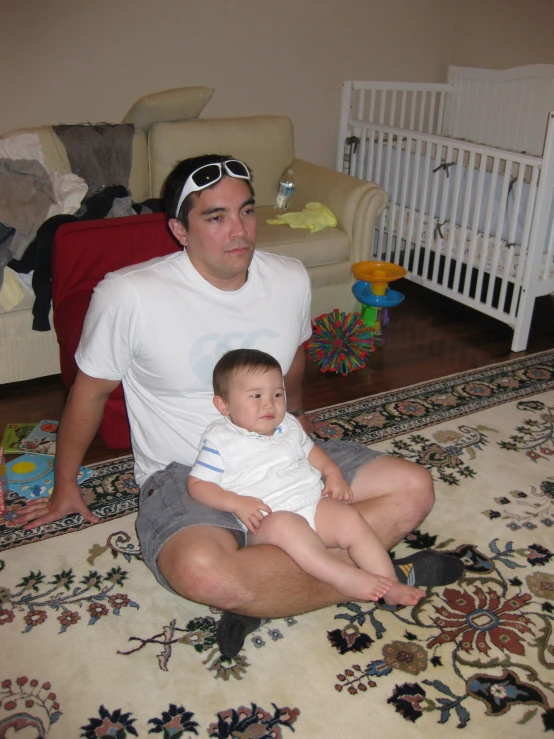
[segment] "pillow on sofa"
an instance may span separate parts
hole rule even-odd
[[[286,168],[290,166],[294,158],[294,139],[292,122],[288,117],[272,115],[243,117],[203,119],[174,122],[159,122],[152,127],[149,136],[149,162],[152,197],[160,197],[166,177],[180,160],[208,153],[229,154],[242,160],[252,168],[254,176],[253,183],[256,195],[256,205],[261,206],[273,204],[278,187],[279,179]]]
[[[145,96],[136,101],[124,118],[122,123],[130,123],[146,132],[155,122],[196,119],[214,94],[214,88],[200,87],[190,87],[176,88]]]

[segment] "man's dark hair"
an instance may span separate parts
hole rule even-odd
[[[194,204],[194,198],[198,198],[201,191],[189,194],[182,204],[179,213],[175,212],[182,191],[185,183],[193,172],[203,166],[210,164],[222,162],[236,158],[230,155],[207,154],[180,161],[166,179],[163,192],[164,209],[168,218],[176,218],[188,229],[188,216]],[[244,181],[247,185],[253,198],[254,190],[251,181],[245,179]],[[204,189],[209,189],[216,186],[219,181]],[[223,177],[228,176],[224,171]]]
[[[281,367],[278,361],[272,356],[265,352],[254,349],[248,349],[244,348],[230,351],[223,355],[216,364],[213,371],[213,384],[214,394],[228,400],[230,387],[233,376],[237,371],[245,369],[264,373],[270,369],[276,369],[282,373]]]

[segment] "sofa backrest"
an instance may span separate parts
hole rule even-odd
[[[187,158],[211,153],[231,155],[245,162],[252,170],[257,205],[263,206],[272,205],[277,192],[279,180],[284,170],[292,164],[294,157],[293,125],[290,119],[283,116],[254,116],[235,118],[203,119],[155,124],[150,130],[148,143],[151,191],[151,197],[160,197],[166,177],[178,162]]]

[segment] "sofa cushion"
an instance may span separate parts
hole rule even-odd
[[[289,118],[281,116],[255,116],[251,117],[211,119],[154,124],[149,134],[149,148],[151,191],[152,197],[159,197],[166,177],[178,162],[187,158],[211,153],[228,154],[244,161],[253,171],[253,184],[256,194],[256,203],[261,206],[269,206],[274,202],[280,177],[285,169],[291,165],[294,155],[293,125]]]
[[[316,233],[312,233],[307,229],[294,229],[287,225],[271,225],[267,223],[267,218],[275,218],[276,212],[273,207],[256,208],[258,220],[258,228],[257,247],[266,251],[285,256],[297,258],[308,268],[321,265],[341,263],[350,259],[351,249],[350,241],[344,232],[337,228],[326,228]]]
[[[129,190],[134,201],[139,203],[149,198],[150,194],[148,164],[147,139],[145,132],[139,128],[135,128],[135,132],[132,144],[132,160],[131,171],[129,177]]]
[[[199,87],[186,87],[167,90],[145,96],[136,101],[123,119],[122,123],[130,123],[147,132],[153,124],[162,121],[172,121],[193,119],[198,117],[200,113],[210,100],[214,92],[212,88],[197,86]]]

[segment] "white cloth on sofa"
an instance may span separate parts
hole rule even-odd
[[[87,183],[80,177],[75,174],[62,174],[58,172],[46,170],[49,172],[55,196],[55,203],[52,204],[47,214],[47,218],[61,214],[72,214],[76,213],[87,193],[88,189]]]
[[[13,159],[37,160],[45,167],[45,159],[39,137],[36,133],[23,133],[0,139],[0,158]]]

